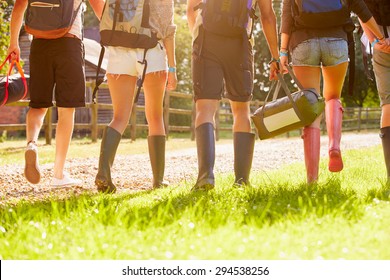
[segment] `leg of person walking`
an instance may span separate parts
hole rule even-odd
[[[60,186],[72,184],[72,185],[81,183],[81,180],[71,178],[68,174],[64,172],[65,163],[71,140],[73,133],[75,108],[64,108],[58,107],[58,123],[56,131],[56,150],[54,166],[54,171],[53,178],[51,184],[53,186]]]
[[[145,113],[148,124],[149,131],[148,134],[148,147],[149,155],[153,176],[153,182],[152,184],[153,188],[159,188],[168,186],[169,182],[162,180],[164,179],[165,163],[165,150],[166,136],[163,117],[163,105],[165,89],[167,79],[167,75],[166,71],[161,71],[159,72],[150,73],[146,75],[144,83],[145,103]]]
[[[25,153],[25,165],[24,174],[26,178],[30,183],[37,184],[40,182],[41,176],[39,165],[37,145],[37,142],[39,135],[47,110],[47,108],[30,108],[27,113],[26,120],[26,129],[27,147]]]
[[[390,54],[374,50],[373,59],[373,63],[377,86],[379,96],[380,96],[382,112],[381,116],[380,131],[380,138],[381,136],[383,150],[387,173],[388,183],[390,176]]]
[[[323,93],[326,103],[325,112],[327,129],[329,141],[328,149],[329,157],[329,162],[328,169],[332,172],[340,172],[343,168],[343,163],[341,155],[340,147],[342,127],[343,108],[340,99],[341,93],[345,78],[346,72],[347,72],[348,62],[345,62],[334,66],[323,67],[322,74],[323,72]]]
[[[320,127],[321,116],[320,115],[310,126],[304,127],[302,137],[304,145],[304,154],[307,177],[307,183],[315,183],[318,179],[319,168],[320,152]],[[319,94],[320,92],[320,85],[321,71],[319,67],[294,66],[294,72],[297,78],[301,83],[304,88],[315,88]]]
[[[254,152],[255,136],[251,131],[250,114],[250,102],[238,102],[232,101],[230,102],[232,110],[234,123],[233,124],[233,135],[234,157],[234,167],[235,177],[234,186],[242,187],[243,186],[249,186],[250,184],[249,177],[252,165],[253,153]]]
[[[204,190],[209,190],[215,187],[215,179],[213,171],[215,162],[215,136],[214,132],[215,124],[215,114],[218,108],[219,100],[207,99],[200,99],[196,101],[195,135],[197,147],[198,165],[198,176],[196,184],[192,188],[193,191]]]
[[[104,130],[101,146],[98,172],[95,181],[98,191],[103,192],[114,193],[116,189],[111,177],[111,169],[121,137],[129,121],[134,97],[134,92],[136,81],[136,77],[125,75],[114,75],[110,74],[107,76],[113,107],[113,119],[109,125]]]

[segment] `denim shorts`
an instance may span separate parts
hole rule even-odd
[[[386,104],[390,104],[390,54],[374,50],[373,57],[373,66],[375,74],[377,87],[380,100],[382,106]]]
[[[348,52],[348,45],[347,41],[341,38],[333,38],[325,37],[323,38],[315,38],[303,41],[294,48],[292,52],[292,64],[295,66],[311,66],[316,67],[325,66],[334,66],[349,61]]]

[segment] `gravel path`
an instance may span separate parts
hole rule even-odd
[[[98,158],[89,158],[85,159],[70,159],[67,163],[67,169],[74,176],[83,180],[83,186],[68,188],[54,189],[49,187],[52,164],[42,165],[43,177],[39,185],[30,185],[23,176],[23,165],[6,165],[2,172],[0,179],[0,204],[9,203],[13,204],[22,199],[30,201],[38,201],[49,199],[54,196],[61,199],[68,197],[73,194],[95,193],[94,180],[97,170]],[[285,164],[303,161],[303,146],[301,138],[285,138],[281,139],[257,140],[256,144],[252,170],[255,171],[276,169]],[[112,172],[113,178],[119,192],[127,192],[150,189],[152,177],[148,154],[137,154],[139,155],[120,156],[116,158]],[[166,158],[166,164],[165,179],[172,183],[176,183],[184,180],[194,183],[197,175],[197,163],[195,143],[194,148],[171,151],[167,151]],[[357,149],[381,144],[378,133],[350,134],[344,133],[342,140],[342,150]],[[217,144],[215,172],[220,173],[233,172],[233,151],[232,144]],[[321,136],[321,157],[327,156],[327,136]]]

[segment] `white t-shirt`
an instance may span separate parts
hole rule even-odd
[[[80,4],[81,3],[81,6],[78,12],[71,29],[70,29],[69,33],[74,35],[81,39],[82,39],[82,24],[83,26],[82,18],[82,14],[86,9],[86,4],[83,2],[82,4],[82,0],[75,0],[74,3],[74,10],[76,10]]]

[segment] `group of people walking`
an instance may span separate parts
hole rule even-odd
[[[209,190],[215,187],[214,167],[215,159],[215,116],[219,102],[223,96],[229,99],[233,115],[233,133],[235,186],[243,187],[250,185],[249,177],[252,164],[255,136],[252,132],[250,117],[250,103],[252,96],[254,73],[252,27],[256,17],[253,11],[258,7],[260,11],[260,21],[271,55],[269,80],[276,80],[278,72],[287,72],[286,65],[291,61],[295,75],[305,88],[314,88],[323,95],[326,101],[325,113],[329,142],[329,171],[340,172],[343,168],[340,146],[343,108],[340,97],[349,61],[346,25],[351,11],[358,15],[366,37],[373,50],[373,63],[382,110],[381,134],[388,178],[390,174],[390,54],[389,24],[390,2],[383,0],[283,0],[280,46],[276,19],[271,0],[187,0],[187,18],[192,37],[192,65],[193,93],[196,110],[195,131],[198,161],[198,176],[192,191]],[[98,171],[95,181],[98,191],[112,193],[117,191],[110,174],[117,148],[130,118],[138,76],[144,75],[145,113],[149,128],[148,137],[149,156],[153,175],[153,189],[169,185],[164,179],[165,159],[165,131],[163,119],[163,98],[166,90],[173,90],[177,86],[175,47],[174,0],[143,0],[148,3],[149,25],[158,38],[158,44],[146,52],[142,49],[110,46],[107,73],[107,78],[113,106],[113,119],[104,130],[101,145]],[[63,36],[54,40],[34,36],[31,47],[30,62],[30,109],[27,114],[27,148],[25,154],[25,178],[34,185],[40,181],[37,145],[38,136],[48,107],[53,105],[52,99],[53,89],[59,116],[56,134],[56,153],[52,186],[78,185],[81,181],[73,178],[64,171],[66,157],[73,131],[75,108],[85,106],[85,86],[81,15],[83,10],[79,9],[71,29]],[[318,181],[320,152],[320,117],[302,130],[308,184]],[[18,37],[29,0],[16,0],[12,11],[9,53],[17,61],[20,56]],[[89,0],[97,18],[101,17],[105,2],[101,0]],[[80,6],[81,0],[74,0],[74,7]],[[139,63],[146,60],[147,68]],[[336,18],[322,19],[337,14]],[[323,87],[321,91],[321,76]]]

